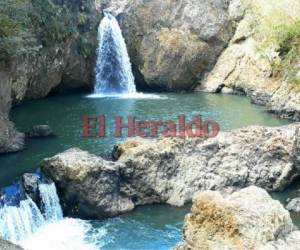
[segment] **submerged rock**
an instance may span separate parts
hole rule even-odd
[[[221,192],[211,191],[207,191],[197,194],[194,199],[191,213],[186,216],[183,231],[183,240],[175,249],[179,250],[192,249],[214,249],[218,250],[225,249],[235,250],[248,249],[252,249],[269,250],[273,249],[286,250],[284,249],[295,250],[300,249],[300,231],[293,231],[294,226],[288,212],[279,202],[272,199],[264,189],[253,186],[239,191],[227,196],[222,196]]]
[[[299,124],[275,128],[267,128],[254,126],[229,132],[222,132],[216,138],[204,139],[195,139],[188,141],[178,139],[148,140],[138,138],[125,142],[124,146],[120,145],[116,162],[108,162],[99,157],[77,149],[72,149],[42,161],[42,171],[55,182],[60,192],[61,197],[67,208],[80,216],[102,218],[131,210],[137,205],[164,203],[180,206],[192,200],[193,195],[198,191],[211,190],[225,190],[229,192],[252,185],[256,185],[271,191],[280,191],[287,187],[299,174],[299,161],[298,156],[300,151],[299,142]]]
[[[49,125],[34,125],[26,134],[26,136],[30,138],[45,137],[54,136],[54,132],[53,131]]]
[[[23,248],[5,240],[3,240],[0,236],[0,249],[3,250],[23,250]]]

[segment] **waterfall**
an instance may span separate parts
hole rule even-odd
[[[21,200],[19,206],[8,206],[4,205],[4,207],[0,209],[0,235],[5,239],[16,243],[17,242],[22,239],[30,236],[36,229],[42,225],[45,221],[41,213],[35,203],[28,197],[26,200]]]
[[[55,183],[50,183],[52,184],[40,184],[39,187],[40,194],[42,201],[42,208],[43,214],[46,220],[47,221],[51,222],[61,220],[63,217],[63,213],[60,205],[58,196],[56,190]]]
[[[98,43],[96,69],[96,82],[94,92],[97,94],[107,94],[130,93],[136,93],[136,88],[134,82],[134,77],[132,72],[131,65],[126,46],[121,30],[117,21],[113,15],[105,11],[104,12],[104,17],[101,22],[98,29]]]
[[[30,197],[26,195],[22,200],[19,196],[20,191],[13,193],[8,193],[3,195],[0,200],[0,236],[9,241],[16,243],[27,238],[43,225],[46,224],[61,220],[63,216],[62,210],[59,201],[54,183],[47,184],[45,183],[39,183],[39,190],[41,202],[41,208],[40,210]],[[18,185],[12,189],[16,189],[21,185]],[[19,199],[17,203],[15,199]]]

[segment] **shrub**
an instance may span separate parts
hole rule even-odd
[[[1,22],[0,31],[0,60],[3,60],[9,57],[26,53],[35,49],[36,41],[34,35],[30,30],[31,24],[29,16],[31,9],[31,5],[29,1],[25,0],[7,0],[5,1],[0,1],[0,24]]]
[[[289,83],[295,88],[300,89],[300,77],[298,73],[300,70],[299,66],[300,58],[300,17],[299,13],[300,7],[300,3],[295,3],[294,9],[290,10],[288,4],[290,1],[281,0],[273,4],[275,5],[267,11],[263,12],[258,7],[254,9],[260,16],[260,20],[255,30],[257,38],[260,42],[259,49],[264,55],[267,48],[273,48],[277,53],[277,57],[270,58],[273,69],[273,75],[286,78]]]

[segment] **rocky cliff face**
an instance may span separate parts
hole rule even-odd
[[[236,31],[228,46],[222,53],[213,69],[204,79],[198,89],[200,91],[245,94],[250,97],[253,102],[259,104],[266,105],[269,111],[277,114],[282,117],[299,121],[300,117],[300,98],[299,89],[296,85],[299,74],[299,62],[296,42],[292,45],[288,45],[290,40],[297,40],[300,32],[298,20],[300,19],[300,4],[292,0],[282,0],[274,2],[269,0],[258,1],[238,0],[232,0],[229,7],[229,18],[235,22],[237,26]]]
[[[37,1],[30,3],[22,12],[27,11],[27,16],[34,15],[38,15],[30,18],[31,22],[27,25],[23,26],[16,22],[14,25],[19,25],[21,30],[12,35],[11,40],[24,39],[20,37],[25,31],[30,34],[35,43],[28,48],[18,48],[16,44],[11,45],[4,39],[0,47],[5,52],[1,55],[0,70],[0,153],[19,151],[24,143],[22,134],[18,133],[14,128],[13,124],[8,120],[8,114],[12,106],[21,102],[27,99],[40,98],[44,97],[56,88],[58,91],[74,88],[89,87],[93,86],[94,56],[96,48],[97,27],[100,17],[96,9],[94,2],[68,1],[64,2],[56,1],[52,2],[48,1],[40,3]],[[17,13],[9,13],[13,15],[18,15],[17,8],[12,10]],[[50,3],[50,7],[42,8]],[[63,10],[68,10],[64,14]],[[44,17],[45,23],[42,22]],[[20,23],[24,22],[23,18]],[[57,13],[58,17],[54,17]]]
[[[180,206],[190,201],[196,192],[207,190],[223,190],[230,191],[252,185],[256,185],[271,191],[280,191],[287,187],[299,174],[299,125],[291,125],[286,127],[274,128],[252,127],[219,134],[216,138],[206,139],[197,139],[185,142],[179,139],[167,139],[156,141],[137,139],[130,143],[117,147],[114,155],[120,158],[115,162],[108,162],[99,157],[77,149],[72,149],[42,161],[42,171],[55,182],[60,193],[60,197],[69,212],[76,216],[91,218],[101,218],[132,210],[137,205],[164,203]]]
[[[286,250],[284,249],[296,250],[300,249],[300,231],[294,231],[293,225],[289,214],[278,201],[273,201],[267,192],[262,189],[253,186],[224,197],[218,192],[207,191],[197,194],[194,200],[191,213],[186,216],[183,230],[184,236],[183,242],[178,245],[175,249],[179,250],[192,249],[204,250],[209,249],[222,250],[220,249],[237,250],[253,249],[266,250]]]
[[[121,1],[100,1],[101,9],[108,8],[117,16],[125,38],[135,73],[138,78],[138,84],[145,83],[143,84],[155,89],[176,90],[174,91],[192,89],[203,74],[213,66],[218,56],[227,44],[232,36],[234,28],[229,18],[228,11],[228,1],[222,0],[211,1],[207,0],[200,1],[196,0],[164,1],[155,0],[147,1],[137,1],[133,0]]]

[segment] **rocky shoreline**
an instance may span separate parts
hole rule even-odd
[[[252,185],[260,186],[269,191],[282,191],[299,177],[299,123],[286,126],[274,128],[253,126],[228,132],[222,132],[215,138],[203,139],[193,139],[186,141],[178,139],[148,140],[137,138],[118,145],[113,152],[117,161],[113,162],[104,160],[100,157],[75,148],[46,159],[41,164],[42,171],[55,182],[60,193],[64,204],[72,208],[76,206],[76,212],[85,217],[101,217],[111,216],[132,210],[136,205],[163,203],[179,206],[191,201],[195,192],[209,190],[218,190],[230,192]]]
[[[227,48],[223,51],[214,67],[204,78],[196,90],[199,91],[219,93],[245,95],[250,97],[253,103],[266,106],[268,111],[277,115],[282,118],[290,119],[296,121],[300,121],[300,93],[295,86],[291,84],[291,76],[286,72],[278,75],[273,65],[283,60],[280,56],[280,45],[273,37],[276,30],[272,31],[271,28],[282,25],[284,27],[282,23],[276,23],[279,11],[282,18],[288,15],[291,19],[287,19],[287,25],[290,20],[297,20],[299,17],[300,5],[288,0],[286,1],[279,1],[275,4],[271,1],[250,1],[232,0],[229,9],[229,16],[236,24],[236,30]],[[296,58],[294,63],[286,67],[293,68],[294,72],[299,72]],[[265,48],[264,45],[266,39],[274,39],[275,41]],[[272,19],[272,25],[264,24],[270,19]],[[294,6],[293,10],[288,6]]]
[[[55,182],[66,215],[87,219],[101,219],[114,216],[131,211],[137,206],[141,205],[166,203],[175,206],[181,206],[193,200],[191,214],[187,215],[183,232],[185,239],[174,249],[299,249],[300,232],[295,230],[289,214],[279,202],[272,199],[265,190],[270,191],[281,191],[288,187],[293,181],[299,178],[299,144],[299,123],[286,126],[273,128],[254,126],[227,132],[222,132],[215,138],[203,139],[193,139],[186,141],[176,139],[148,140],[136,138],[117,145],[112,153],[116,161],[105,161],[100,157],[81,150],[74,148],[44,160],[41,164],[42,172]]]

